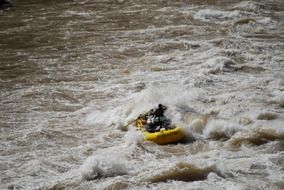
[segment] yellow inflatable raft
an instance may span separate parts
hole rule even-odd
[[[181,128],[174,126],[173,125],[172,129],[163,130],[163,129],[159,131],[151,133],[146,131],[145,129],[146,121],[143,119],[137,119],[135,124],[138,129],[139,130],[144,131],[144,138],[145,140],[154,142],[158,144],[163,145],[167,144],[180,142],[184,137],[184,134]]]

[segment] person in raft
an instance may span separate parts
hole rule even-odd
[[[154,132],[158,131],[163,128],[167,129],[167,127],[169,124],[169,123],[165,116],[164,117],[164,113],[167,108],[167,107],[161,104],[160,104],[157,106],[159,107],[154,110],[153,109],[151,110],[150,111],[146,118],[147,118],[147,124],[146,128],[148,132]]]

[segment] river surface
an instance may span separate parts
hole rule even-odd
[[[0,189],[25,189],[50,190],[77,189],[120,190],[124,189],[139,190],[147,189],[164,190],[178,189],[191,190],[284,190],[284,0],[239,1],[235,0],[198,1],[194,0],[56,0],[27,0],[14,2],[16,6],[0,12]],[[132,126],[125,128],[124,126],[139,115],[160,104],[167,105],[166,116],[183,129],[186,137],[181,143],[162,146],[143,140],[143,135]]]

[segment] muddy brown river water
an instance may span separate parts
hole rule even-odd
[[[284,188],[284,11],[284,2],[280,0],[243,1],[231,0],[204,1],[186,0],[173,1],[161,0],[49,0],[12,1],[14,6],[0,12],[0,189],[46,189],[50,190],[69,189],[101,189],[105,190],[136,189],[168,190],[173,189],[198,190],[204,189],[245,190],[279,190]],[[159,102],[167,106],[166,116],[183,129],[186,137],[181,143],[162,146],[142,140],[144,135],[131,126],[125,130],[124,126],[139,115],[158,105]]]

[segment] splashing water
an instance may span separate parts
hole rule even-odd
[[[123,0],[115,1],[80,0],[68,1],[36,1],[12,1],[14,6],[0,11],[0,114],[0,189],[181,189],[236,189],[240,190],[251,189],[283,189],[284,114],[283,31],[284,4],[281,0],[271,1],[190,1],[127,1]],[[157,106],[160,102],[167,106],[166,116],[184,131],[186,138],[180,143],[161,146],[143,140],[143,134],[130,124],[140,115]]]

